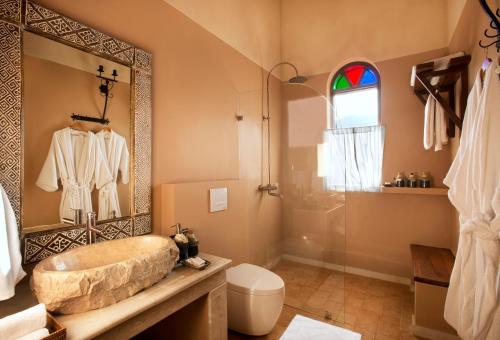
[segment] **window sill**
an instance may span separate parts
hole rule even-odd
[[[387,187],[381,186],[381,193],[394,194],[405,194],[424,195],[447,196],[448,191],[448,187],[442,187],[420,188],[398,187]]]

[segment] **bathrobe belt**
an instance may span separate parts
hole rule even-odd
[[[491,218],[485,214],[481,213],[475,213],[472,218],[469,219],[464,222],[461,229],[461,234],[465,236],[465,235],[472,234],[480,240],[496,241],[500,239],[500,230],[492,230],[492,222]]]
[[[480,248],[484,258],[482,262],[484,266],[476,275],[488,275],[489,272],[496,269],[500,247],[499,241],[500,239],[500,232],[497,219],[492,219],[487,215],[483,213],[474,213],[473,217],[462,223],[461,234],[463,241],[466,245],[462,247],[458,250],[465,249],[469,250],[469,254],[463,254],[462,258],[466,260],[460,264],[464,271],[465,267],[474,268],[474,264],[470,262],[471,256],[470,252],[476,252],[478,249],[473,249],[471,242],[475,241],[482,245]],[[480,305],[473,309],[479,308],[485,310],[481,315],[489,315],[493,316],[492,310],[496,308],[494,304],[488,303],[482,303],[483,299],[494,299],[496,296],[496,284],[474,286],[474,300]],[[478,338],[479,334],[482,334],[491,322],[493,318],[478,318],[471,326],[473,330],[474,338]]]
[[[114,211],[116,215],[119,213],[118,204],[118,199],[117,186],[116,182],[109,182],[100,189],[99,190],[99,205],[103,204],[104,207],[108,207],[107,213],[110,214]],[[109,216],[103,218],[112,218],[113,216]]]
[[[90,196],[91,192],[90,188],[88,184],[80,184],[73,180],[69,180],[63,184],[63,188],[67,191],[71,200],[71,207],[74,209],[83,209],[84,203],[81,198],[85,199],[80,196],[82,192],[86,195]]]
[[[498,227],[496,219],[492,220],[488,215],[481,213],[474,213],[472,218],[465,221],[462,225],[460,233],[464,238],[464,241],[472,241],[473,239],[482,244],[482,252],[493,261],[497,261],[498,251],[500,246],[498,242],[500,239],[500,231]]]

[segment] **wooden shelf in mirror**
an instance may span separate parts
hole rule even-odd
[[[448,187],[441,187],[421,188],[399,187],[383,187],[382,185],[381,190],[382,193],[395,194],[403,194],[426,195],[431,195],[446,196],[448,192]]]

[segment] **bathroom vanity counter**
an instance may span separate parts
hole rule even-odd
[[[225,270],[230,266],[231,260],[207,254],[200,254],[201,257],[210,261],[211,265],[202,271],[184,267],[177,268],[164,279],[147,289],[131,297],[112,305],[99,309],[77,314],[56,316],[56,319],[67,328],[67,338],[71,340],[75,339],[108,338],[121,339],[134,337],[145,338],[153,334],[167,336],[171,336],[172,332],[188,331],[190,334],[181,333],[183,338],[224,339],[227,335],[227,319]],[[178,325],[174,328],[160,325],[170,317],[178,318],[175,314],[183,309],[188,309],[189,317],[184,325]]]

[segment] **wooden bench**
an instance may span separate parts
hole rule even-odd
[[[413,321],[413,334],[427,338],[442,339],[454,338],[457,335],[453,328],[448,325],[444,319],[444,306],[448,287],[454,262],[454,256],[450,249],[440,248],[414,244],[410,245],[412,261],[413,279],[415,286],[415,305]]]
[[[413,270],[413,281],[434,285],[445,287],[448,287],[454,262],[454,256],[450,249],[440,248],[420,245],[412,244],[410,246],[412,258]]]

